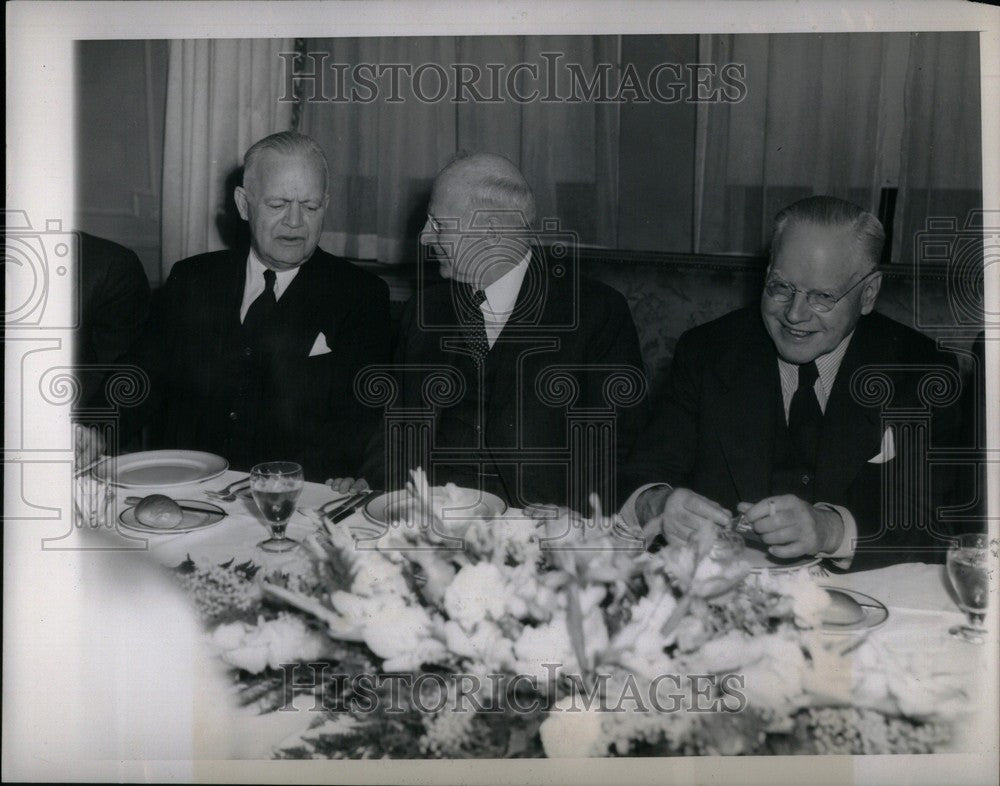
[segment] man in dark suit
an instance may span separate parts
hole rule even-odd
[[[176,263],[161,293],[147,350],[157,408],[155,438],[164,447],[207,450],[225,456],[232,466],[245,470],[264,460],[292,460],[302,464],[308,479],[322,480],[330,475],[358,472],[366,444],[378,422],[376,413],[359,403],[353,393],[354,376],[363,365],[386,360],[389,344],[388,289],[379,278],[317,248],[327,201],[327,163],[321,148],[309,137],[285,131],[256,142],[245,155],[243,185],[234,190],[235,203],[250,229],[251,248],[204,254]]]
[[[531,228],[535,218],[535,200],[523,176],[509,160],[495,154],[460,155],[437,175],[421,240],[434,257],[446,282],[420,288],[404,310],[396,355],[399,398],[393,405],[396,412],[408,411],[428,427],[424,451],[394,436],[376,449],[374,478],[391,486],[406,479],[406,469],[421,464],[436,486],[448,482],[497,494],[514,506],[547,502],[584,509],[590,491],[608,499],[615,495],[615,469],[633,442],[645,414],[645,380],[635,327],[624,297],[604,285],[578,276],[567,236],[559,235],[560,246],[547,246]]]
[[[929,560],[940,557],[942,545],[932,517],[938,479],[926,469],[921,447],[953,443],[958,420],[955,402],[959,381],[952,358],[938,351],[930,339],[873,311],[882,278],[876,268],[885,238],[878,219],[854,205],[831,197],[811,197],[787,207],[776,217],[769,268],[760,306],[737,311],[685,333],[678,342],[664,399],[625,471],[636,492],[624,508],[651,532],[660,528],[667,539],[685,537],[708,522],[725,526],[737,510],[745,515],[774,558],[790,559],[815,555],[833,558],[835,566],[855,568],[908,559]],[[931,427],[918,439],[919,430],[885,417],[898,412]]]
[[[82,467],[96,459],[106,448],[104,434],[88,423],[95,413],[112,410],[116,403],[107,393],[106,386],[117,368],[134,362],[134,351],[149,317],[150,289],[142,263],[132,250],[105,239],[81,232],[78,258],[80,293],[78,322],[73,334],[75,369],[80,391],[75,408],[77,465]],[[119,412],[116,449],[134,449],[139,441],[138,430],[128,409]],[[137,380],[139,387],[144,387],[142,380]]]

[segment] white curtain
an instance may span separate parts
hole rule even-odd
[[[373,102],[309,101],[304,105],[301,130],[316,138],[330,158],[331,196],[321,246],[332,253],[393,264],[416,257],[418,232],[424,222],[430,187],[437,172],[457,150],[493,152],[505,155],[521,168],[537,197],[539,218],[559,218],[560,226],[578,233],[582,243],[612,247],[617,245],[618,144],[619,106],[586,102],[518,102],[509,98],[494,102],[421,101],[414,95],[405,76],[400,83],[401,101],[386,101],[390,94],[388,78]],[[483,37],[309,39],[307,51],[329,53],[324,64],[408,64],[414,71],[424,64],[440,65],[451,74],[452,63],[477,65],[484,77],[475,85],[484,96],[491,93],[487,64],[535,64],[541,76],[538,81],[520,80],[517,89],[521,94],[544,88],[545,52],[562,52],[563,62],[580,64],[589,75],[598,63],[619,62],[618,36]],[[423,81],[423,94],[434,94],[438,85],[433,73]],[[569,80],[564,70],[558,75],[564,86]],[[307,60],[306,72],[318,66]]]
[[[897,189],[895,206],[887,204],[884,220],[892,223],[892,263],[909,267],[914,264],[914,238],[931,216],[953,218],[960,230],[972,210],[981,207],[981,149],[978,33],[821,34],[701,36],[701,60],[717,64],[738,63],[746,65],[747,96],[737,104],[700,104],[696,135],[695,253],[761,254],[767,246],[772,218],[783,206],[811,194],[828,194],[852,201],[878,215],[884,189]]]
[[[248,147],[263,136],[290,128],[293,103],[278,101],[282,93],[283,63],[278,53],[293,51],[293,39],[257,39],[249,40],[176,40],[170,42],[165,122],[162,193],[162,281],[176,261],[195,254],[226,247],[221,227],[232,174],[242,163],[242,156]]]
[[[769,240],[770,224],[777,210],[797,199],[814,194],[828,194],[853,201],[877,214],[884,161],[883,146],[890,105],[886,95],[893,89],[884,67],[892,36],[880,34],[799,34],[791,35],[726,35],[702,37],[702,57],[715,64],[738,63],[746,66],[747,95],[740,103],[702,104],[698,126],[695,206],[695,253],[761,254]]]
[[[893,260],[916,270],[935,262],[951,261],[966,274],[974,275],[983,262],[981,244],[974,248],[963,244],[953,260],[927,259],[920,241],[922,233],[938,234],[950,225],[956,234],[970,236],[982,228],[982,218],[975,213],[982,209],[982,146],[980,100],[980,53],[977,32],[956,32],[952,33],[913,33],[909,35],[908,58],[905,94],[907,117],[915,119],[907,123],[903,134],[902,159],[894,236]],[[928,228],[928,219],[933,219],[938,231]],[[983,285],[980,271],[978,286]],[[982,307],[980,291],[978,307]]]

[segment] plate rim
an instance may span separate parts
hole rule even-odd
[[[140,524],[137,519],[133,516],[136,526],[125,521],[125,515],[130,511],[134,511],[136,505],[127,506],[118,514],[118,520],[121,525],[134,532],[149,534],[183,534],[209,528],[220,522],[228,516],[227,511],[214,503],[202,500],[179,499],[174,501],[178,503],[191,503],[206,506],[212,509],[204,511],[206,513],[219,515],[218,519],[209,523],[195,527],[176,528],[166,529],[153,528]]]
[[[818,629],[824,633],[839,635],[861,634],[878,628],[885,624],[891,615],[888,606],[875,597],[854,589],[826,584],[817,584],[821,589],[828,590],[832,589],[850,595],[856,602],[860,598],[874,603],[884,612],[884,617],[873,624],[868,624],[869,616],[865,611],[863,623],[849,626],[839,626],[821,622]]]
[[[225,473],[229,468],[229,460],[220,455],[205,451],[181,449],[156,449],[158,450],[140,451],[122,454],[116,457],[108,457],[94,466],[93,473],[97,479],[122,488],[165,488],[192,485],[213,479]],[[221,462],[222,468],[200,478],[176,482],[164,483],[141,483],[123,482],[117,476],[113,477],[103,469],[109,464],[108,459],[115,459],[120,462],[123,458],[127,460],[140,456],[152,456],[156,454],[186,454],[196,456],[208,457]]]
[[[362,511],[366,519],[375,524],[381,527],[389,526],[391,522],[380,519],[375,517],[370,510],[371,506],[391,496],[405,494],[409,493],[404,489],[396,489],[398,490],[388,491],[371,499],[363,506]],[[488,497],[494,499],[499,503],[501,509],[492,515],[495,517],[502,516],[508,509],[507,503],[499,496],[490,492],[480,491],[482,502]]]
[[[803,558],[804,561],[792,564],[784,565],[767,565],[751,566],[750,570],[754,573],[765,572],[774,572],[791,571],[810,568],[819,564],[823,558],[815,555],[809,558]]]

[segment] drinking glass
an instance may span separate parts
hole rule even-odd
[[[298,546],[298,542],[286,537],[287,523],[293,512],[304,483],[303,471],[301,465],[291,462],[267,462],[253,466],[250,475],[250,487],[254,500],[271,529],[271,537],[256,544],[264,551],[277,553],[290,551]]]
[[[958,596],[960,608],[967,614],[968,623],[952,627],[949,631],[952,635],[972,643],[984,643],[987,633],[984,624],[988,604],[989,588],[988,561],[988,537],[984,534],[965,534],[954,539],[950,545],[947,555],[947,569],[950,580]]]

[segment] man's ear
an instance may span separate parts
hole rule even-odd
[[[237,207],[238,212],[243,220],[249,220],[247,208],[247,195],[245,189],[241,186],[237,186],[234,190],[234,201]]]
[[[501,235],[500,231],[501,225],[499,218],[496,216],[491,216],[488,221],[487,236],[493,243],[499,242]]]
[[[880,289],[882,278],[882,273],[878,272],[871,276],[867,282],[863,285],[861,304],[861,314],[864,315],[871,313],[874,308]]]

